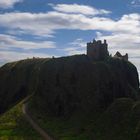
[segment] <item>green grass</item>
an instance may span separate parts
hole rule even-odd
[[[40,111],[33,108],[33,104],[31,107],[30,105],[30,111],[42,128],[43,127],[49,134],[54,136],[60,140],[112,140],[125,140],[123,139],[132,140],[139,140],[140,138],[140,102],[135,102],[132,100],[128,98],[117,99],[107,110],[100,114],[91,114],[93,113],[86,114],[83,112],[72,114],[70,118],[69,118],[49,117],[48,115],[44,114]]]
[[[22,104],[19,104],[17,105],[8,111],[4,114],[0,116],[0,140],[41,140],[40,136],[38,135],[36,131],[34,131],[30,125],[26,120],[24,117],[23,113],[22,112]]]
[[[33,104],[29,104],[29,110],[34,118],[34,120],[36,120],[40,126],[45,129],[47,133],[51,135],[57,139],[62,140],[91,140],[92,131],[91,127],[93,126],[94,119],[97,119],[99,115],[99,113],[93,114],[92,113],[88,114],[79,112],[75,112],[70,118],[62,118],[49,116],[43,113],[42,111],[38,110],[31,105]]]

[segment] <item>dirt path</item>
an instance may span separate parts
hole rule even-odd
[[[35,122],[29,114],[27,108],[27,102],[23,103],[23,105],[22,110],[28,122],[32,125],[33,129],[34,129],[41,135],[44,140],[55,140],[49,136],[39,125]]]

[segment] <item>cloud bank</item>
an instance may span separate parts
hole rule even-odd
[[[12,8],[15,4],[23,1],[24,0],[0,0],[0,8],[7,9],[8,8]]]
[[[35,41],[37,42],[33,41],[30,41],[22,40],[14,36],[8,35],[0,34],[0,49],[6,49],[7,47],[10,48],[14,48],[12,47],[17,48],[21,48],[26,50],[30,49],[34,49],[47,48],[55,48],[55,43],[51,41],[37,41],[39,42]]]
[[[53,5],[55,4],[50,4],[48,5],[52,6],[53,9],[60,12],[69,13],[81,14],[86,15],[100,15],[109,14],[112,12],[104,9],[97,9],[93,7],[85,5],[71,4],[61,4]]]
[[[0,14],[0,28],[7,28],[5,34],[0,34],[0,48],[7,48],[12,47],[28,49],[34,49],[43,47],[54,48],[56,43],[52,41],[44,41],[36,42],[24,40],[21,38],[17,38],[15,34],[22,34],[35,35],[41,38],[48,37],[53,37],[57,31],[62,29],[69,30],[78,30],[87,31],[91,30],[97,32],[96,39],[107,39],[111,50],[114,52],[117,48],[125,52],[126,50],[130,52],[130,57],[134,57],[138,55],[137,52],[140,52],[140,13],[131,13],[123,15],[117,19],[110,18],[111,11],[103,9],[98,9],[87,5],[69,4],[58,4],[54,5],[52,4],[48,4],[51,6],[52,10],[45,13],[41,13],[19,12],[15,12]],[[64,48],[64,51],[68,54],[81,53],[86,49],[81,46],[75,47],[78,40],[77,40],[72,43],[68,45],[68,48]],[[12,1],[12,7],[18,1]],[[14,32],[14,35],[5,35],[8,34]],[[82,42],[78,42],[79,44]],[[2,51],[1,54],[2,56]]]

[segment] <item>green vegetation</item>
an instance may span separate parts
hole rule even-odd
[[[52,135],[61,140],[107,140],[139,140],[140,138],[139,131],[140,133],[139,112],[139,103],[132,100],[138,100],[137,96],[139,87],[138,74],[136,67],[129,62],[120,59],[116,59],[109,57],[103,61],[92,61],[85,55],[77,55],[73,56],[50,59],[30,59],[9,63],[0,68],[0,113],[2,113],[16,104],[29,95],[33,95],[32,100],[29,105],[32,116],[48,132]],[[18,136],[28,137],[33,133],[29,131],[28,126],[24,127],[25,122],[23,126],[19,123],[24,122],[20,116],[19,119],[8,119],[4,122],[4,117],[1,122],[6,124],[0,125],[2,126],[0,134]],[[8,125],[8,130],[4,127]],[[117,100],[118,98],[122,99]],[[24,132],[24,128],[26,128]]]
[[[72,116],[67,118],[59,117],[55,117],[49,116],[45,114],[41,111],[35,109],[34,107],[30,106],[29,110],[34,118],[37,122],[47,133],[51,135],[57,139],[62,140],[91,140],[91,133],[92,135],[91,128],[91,123],[93,123],[95,118],[100,114],[96,113],[98,114],[87,114],[79,112],[75,112]]]
[[[101,140],[139,140],[140,138],[140,102],[134,102],[132,99],[128,98],[122,98],[118,99],[114,102],[104,111],[99,113],[100,112],[85,114],[84,112],[74,113],[68,118],[64,118],[52,117],[39,110],[35,110],[31,103],[30,110],[30,111],[40,125],[52,135],[59,139],[60,140],[94,140],[92,139]]]
[[[30,125],[26,120],[22,112],[22,104],[19,104],[17,105],[2,115],[0,117],[0,140],[41,140],[40,136],[34,131]]]
[[[133,107],[135,104],[133,100],[132,99],[122,98],[124,99],[119,99],[114,102],[106,111],[102,114],[101,115],[96,122],[94,128],[93,126],[94,137],[98,140],[107,140],[105,139],[112,140],[125,140],[123,139],[131,140],[135,140],[136,135],[134,133],[137,126],[137,122],[134,124],[133,124],[135,120],[133,114],[132,112],[134,112]],[[139,121],[140,119],[139,120],[136,120]],[[139,111],[140,113],[140,110]]]

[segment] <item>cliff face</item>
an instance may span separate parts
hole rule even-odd
[[[0,109],[2,113],[8,108],[13,105],[20,100],[29,95],[34,93],[33,101],[36,106],[37,107],[52,115],[61,116],[67,115],[71,113],[75,110],[79,110],[87,112],[97,110],[102,108],[106,108],[116,98],[125,97],[129,97],[135,99],[137,98],[137,91],[139,87],[138,75],[137,70],[135,66],[129,62],[123,60],[117,59],[109,58],[104,61],[100,62],[90,61],[86,55],[81,55],[77,56],[73,56],[53,59],[48,60],[42,59],[26,60],[8,64],[0,68],[0,105],[1,103]]]
[[[38,71],[39,66],[43,60],[44,59],[29,59],[27,60],[23,60],[16,62],[8,63],[2,67],[0,69],[0,113],[2,113],[23,99],[27,96],[33,93],[33,92],[36,88],[35,89],[37,82],[38,77],[37,75],[39,71],[39,69]]]
[[[129,62],[117,59],[110,58],[102,62],[98,62],[90,61],[87,56],[83,55],[84,56],[75,56],[55,59],[51,60],[46,63],[42,65],[39,77],[39,81],[37,90],[36,94],[38,97],[36,101],[35,100],[36,104],[40,105],[43,110],[47,112],[62,116],[70,113],[75,110],[80,110],[86,112],[92,111],[92,112],[97,110],[101,108],[106,108],[115,98],[128,97],[136,99],[137,90],[139,86],[138,75],[136,67]],[[40,104],[39,99],[43,102]]]

